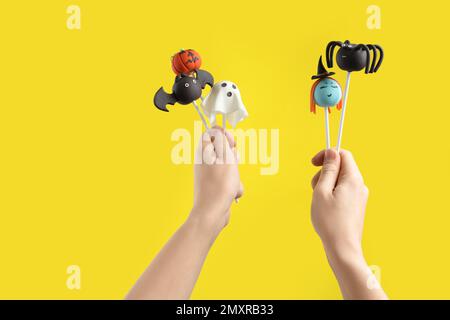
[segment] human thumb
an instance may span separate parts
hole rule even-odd
[[[332,192],[335,188],[339,173],[340,167],[340,157],[338,153],[333,149],[326,149],[324,156],[324,160],[319,179],[316,186],[315,190],[320,190],[324,192]]]

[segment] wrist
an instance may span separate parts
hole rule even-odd
[[[223,215],[214,213],[209,210],[206,211],[202,209],[194,207],[185,223],[193,229],[200,235],[213,241],[214,241],[224,226]]]
[[[323,243],[328,260],[332,268],[334,269],[342,267],[358,267],[365,266],[366,263],[360,243],[347,242],[339,241],[335,241],[330,243]]]
[[[193,208],[192,206],[191,214],[194,212],[199,213],[202,217],[207,218],[211,218],[211,220],[216,217],[222,217],[229,211],[232,204],[233,200],[226,197],[212,198],[201,197],[203,198],[198,198],[194,197]],[[214,221],[209,221],[213,223]]]

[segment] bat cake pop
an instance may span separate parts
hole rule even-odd
[[[249,115],[242,101],[240,92],[236,84],[230,81],[220,81],[213,86],[208,96],[204,99],[203,104],[205,114],[209,119],[212,125],[216,125],[216,114],[222,114],[222,125],[225,130],[227,121],[234,127],[241,121]]]
[[[209,72],[199,69],[201,65],[201,58],[194,50],[188,49],[190,50],[183,50],[176,54],[172,58],[172,70],[177,74],[172,89],[172,93],[166,93],[162,87],[158,90],[154,96],[154,105],[160,110],[168,113],[167,104],[174,105],[176,102],[182,105],[193,104],[201,119],[206,128],[209,128],[195,100],[202,99],[202,91],[208,84],[211,88],[214,84],[214,78]]]
[[[324,108],[325,120],[326,145],[327,149],[330,148],[329,116],[328,114],[331,112],[330,107],[336,106],[339,111],[342,107],[342,91],[340,85],[335,79],[331,78],[334,72],[328,72],[323,65],[321,56],[318,63],[318,69],[317,74],[311,77],[312,80],[316,80],[311,88],[310,97],[310,111],[316,114],[316,105]]]
[[[339,68],[347,72],[346,85],[343,100],[343,107],[341,115],[338,137],[337,150],[339,151],[341,145],[344,122],[350,82],[350,77],[352,72],[356,72],[365,69],[365,73],[368,74],[374,73],[378,71],[384,58],[384,52],[381,46],[374,44],[353,44],[346,40],[345,42],[335,41],[329,42],[326,48],[326,59],[328,68],[333,68],[333,61],[334,51],[336,47],[340,47],[336,54],[336,61]],[[370,52],[372,52],[372,57],[370,53]]]
[[[167,112],[169,111],[166,106],[168,104],[174,105],[176,103],[186,105],[193,102],[201,97],[202,91],[206,85],[213,86],[213,76],[207,72],[202,70],[198,70],[195,77],[193,77],[183,74],[176,76],[175,81],[173,85],[171,94],[166,93],[162,87],[157,91],[154,97],[154,104],[159,110]]]

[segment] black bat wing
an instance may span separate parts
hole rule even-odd
[[[166,93],[162,87],[156,92],[156,93],[154,97],[154,104],[159,110],[167,112],[169,111],[166,107],[167,104],[173,105],[178,101],[174,95]]]
[[[196,69],[197,79],[199,82],[200,80],[201,88],[204,89],[206,85],[209,85],[211,88],[214,84],[214,79],[212,75],[208,72],[204,70],[199,70],[201,69],[197,70]]]

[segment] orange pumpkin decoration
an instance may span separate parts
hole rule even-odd
[[[172,58],[172,69],[177,75],[184,74],[190,74],[200,68],[201,64],[201,58],[199,54],[195,51],[191,49],[186,50],[182,50],[174,55]]]

